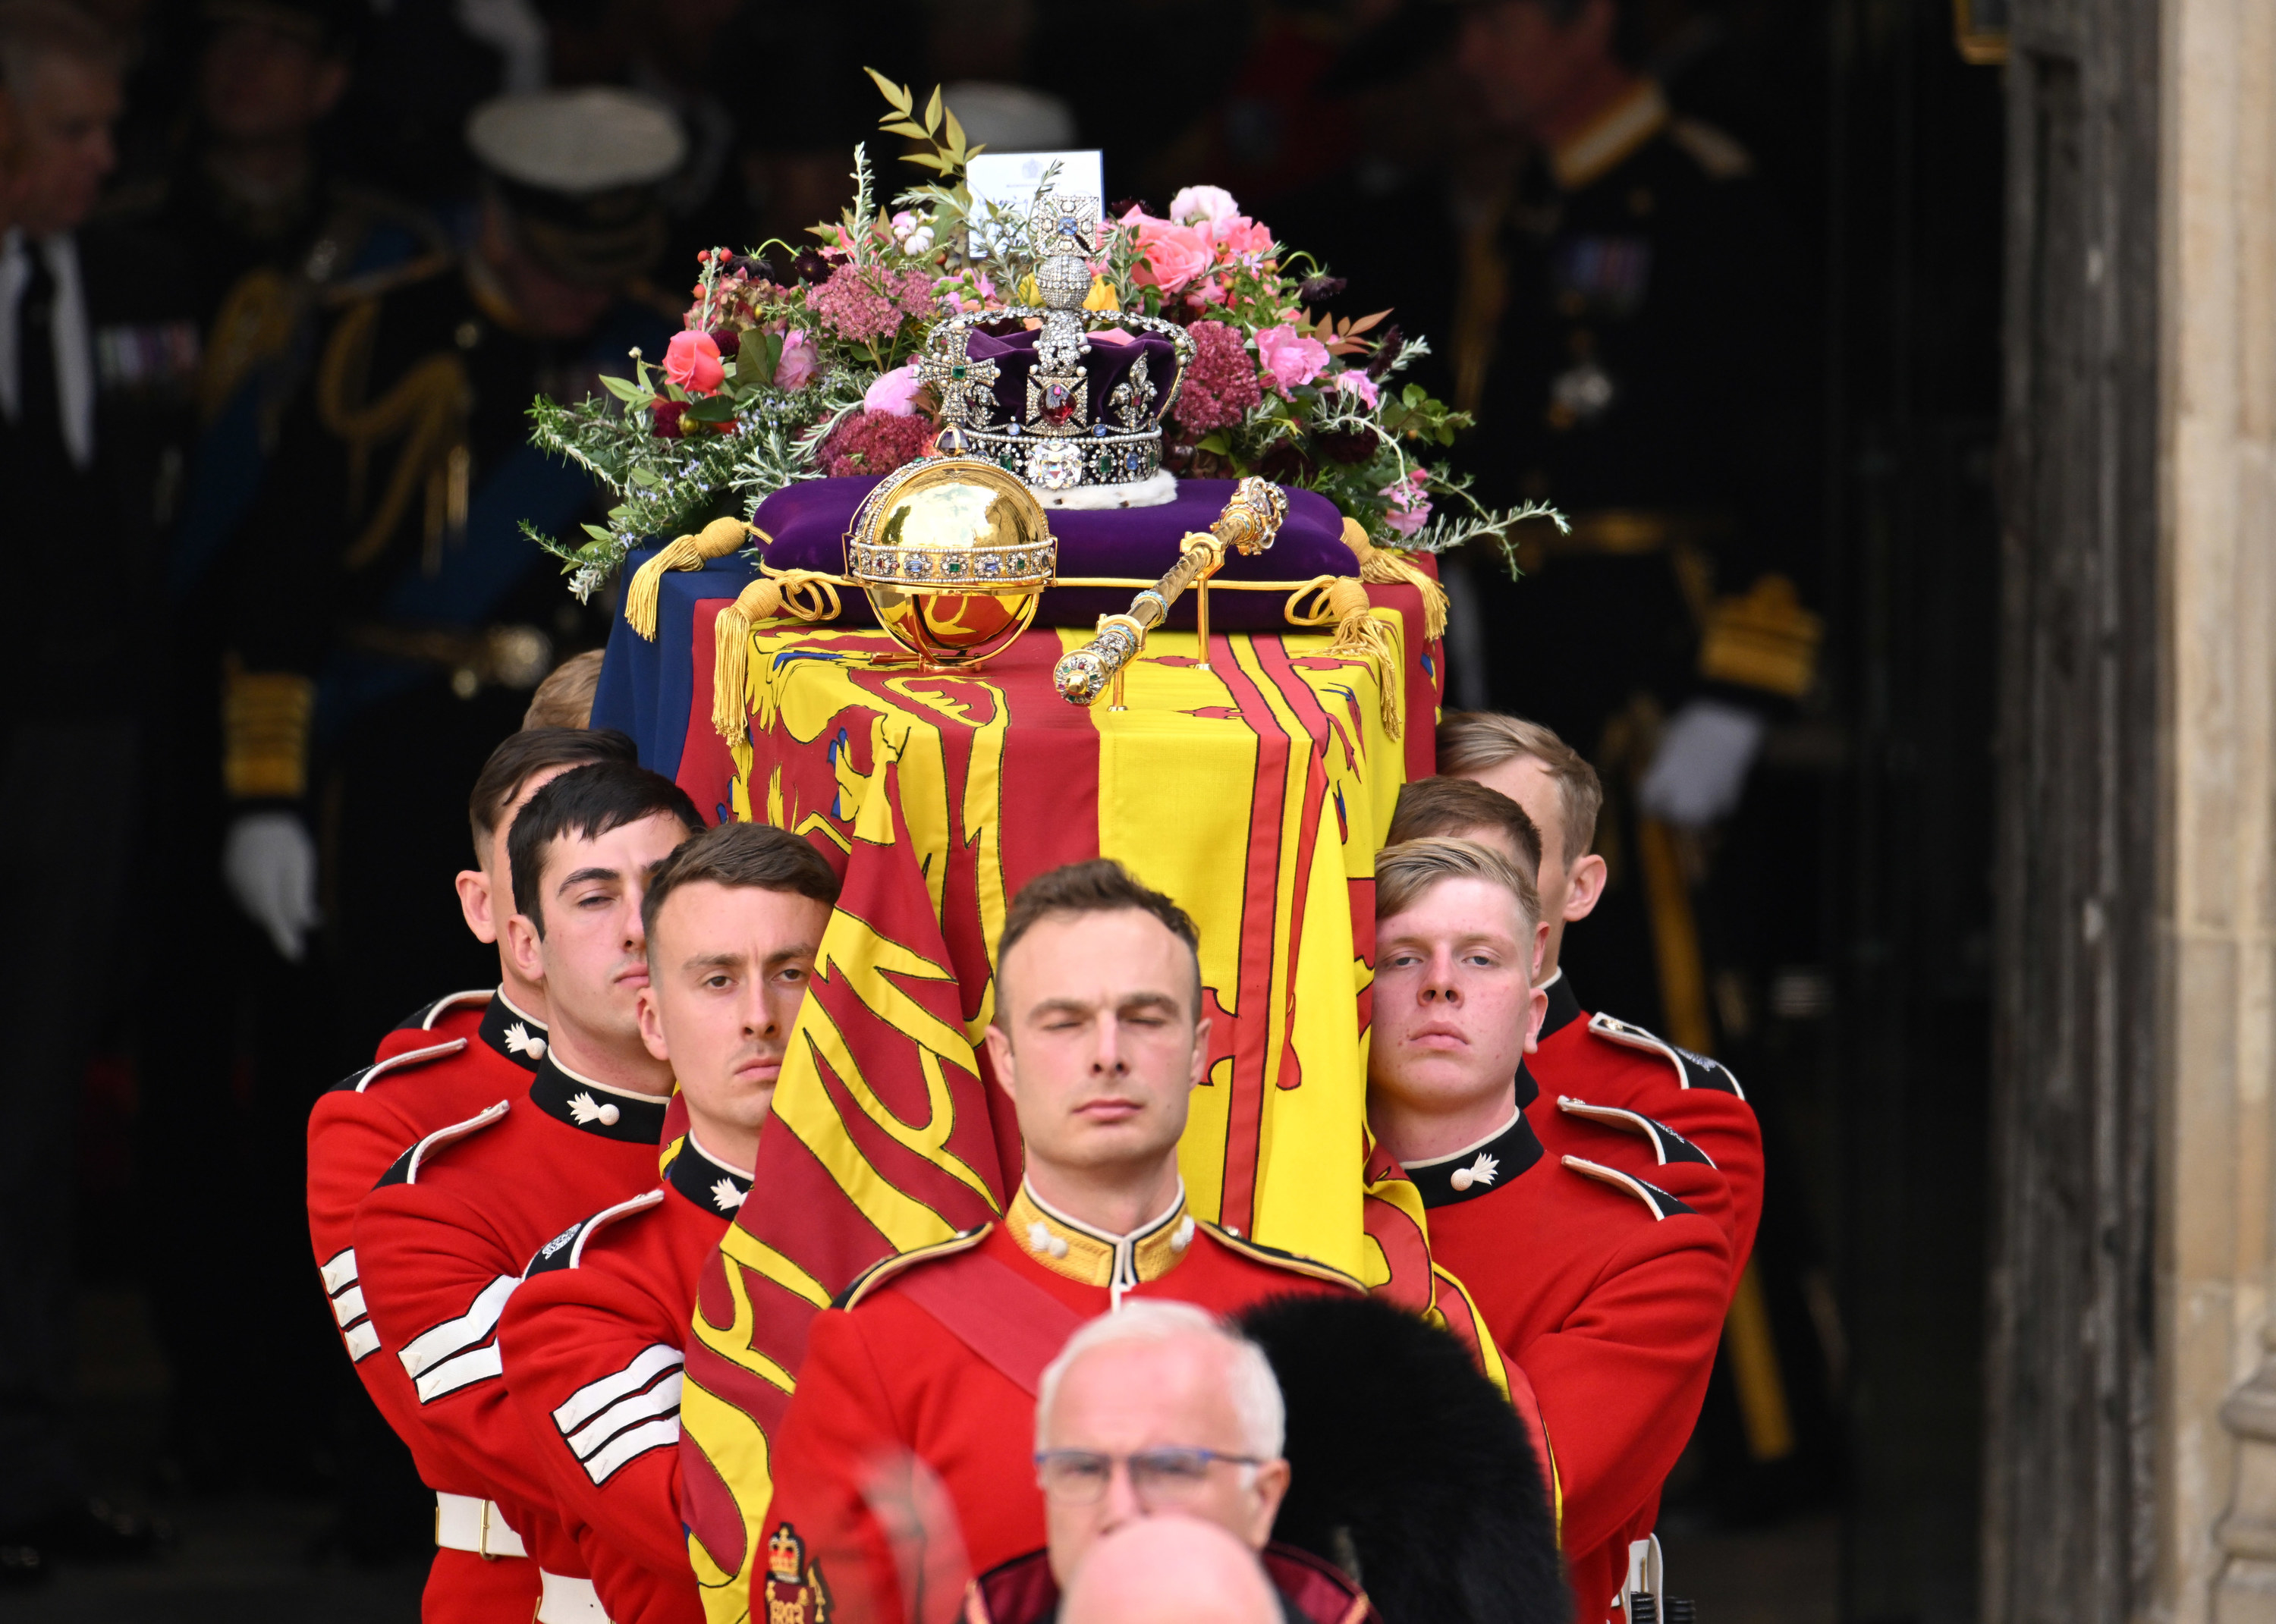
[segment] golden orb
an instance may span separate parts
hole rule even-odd
[[[928,666],[970,669],[1011,645],[1032,620],[1042,592],[1054,580],[1056,549],[1044,510],[1023,479],[992,462],[967,456],[942,456],[907,465],[881,481],[859,506],[846,537],[846,572],[863,587],[884,629]]]

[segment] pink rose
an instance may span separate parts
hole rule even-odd
[[[1215,247],[1207,226],[1189,227],[1142,215],[1134,209],[1124,216],[1123,223],[1135,226],[1135,239],[1141,256],[1133,271],[1133,280],[1141,286],[1157,286],[1165,294],[1173,294],[1209,269],[1215,259]]]
[[[1239,205],[1229,192],[1212,185],[1184,187],[1172,197],[1169,210],[1169,218],[1178,224],[1190,225],[1205,222],[1213,225],[1239,216]]]
[[[1327,368],[1330,357],[1324,345],[1316,339],[1301,335],[1294,327],[1286,324],[1260,330],[1256,336],[1256,345],[1264,369],[1285,395],[1311,381]]]
[[[1357,396],[1371,411],[1379,406],[1380,391],[1377,382],[1361,369],[1347,369],[1334,374],[1333,382],[1339,391]]]
[[[708,331],[683,331],[671,337],[662,368],[668,380],[690,395],[705,396],[717,391],[725,376],[719,347]]]
[[[898,416],[915,415],[915,398],[921,386],[915,364],[908,364],[884,373],[872,383],[865,392],[863,405],[866,411]]]
[[[1263,256],[1270,252],[1273,245],[1272,232],[1267,228],[1245,217],[1236,216],[1231,220],[1219,222],[1216,228],[1217,239],[1227,252],[1236,256]]]
[[[1428,522],[1432,505],[1426,495],[1427,474],[1420,468],[1412,471],[1406,478],[1395,481],[1377,492],[1390,500],[1391,506],[1385,516],[1385,523],[1395,532],[1404,536],[1412,536]]]
[[[794,330],[785,335],[772,381],[775,387],[793,391],[803,389],[809,383],[820,368],[818,348],[812,334],[805,330]]]

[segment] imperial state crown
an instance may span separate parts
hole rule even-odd
[[[1161,466],[1162,418],[1172,404],[1193,353],[1193,342],[1182,326],[1157,317],[1086,308],[1098,224],[1096,202],[1044,190],[1033,200],[1027,234],[1037,264],[1033,281],[1042,304],[962,314],[943,321],[929,333],[919,375],[935,388],[944,421],[940,449],[983,458],[1014,474],[1037,490],[1046,505],[1084,508],[1157,505],[1174,498],[1177,482]]]

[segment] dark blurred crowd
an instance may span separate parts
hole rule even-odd
[[[661,354],[698,247],[790,239],[845,206],[853,143],[878,138],[870,67],[901,83],[944,85],[969,135],[1000,150],[1097,146],[1114,198],[1210,182],[1347,282],[1337,309],[1379,310],[1434,344],[1418,375],[1483,424],[1456,455],[1489,501],[1550,500],[1573,520],[1516,536],[1521,591],[1491,547],[1448,559],[1450,699],[1536,716],[1590,756],[1611,795],[1599,840],[1612,878],[1587,979],[1679,1041],[1745,1059],[1792,915],[1808,923],[1795,812],[1754,773],[1765,737],[1814,702],[1810,312],[1788,189],[1796,123],[1773,86],[1783,11],[1694,0],[1140,0],[1109,7],[1031,0],[0,0],[0,487],[16,603],[0,821],[24,861],[17,940],[37,943],[0,1073],[0,1542],[91,1555],[137,1548],[145,1530],[96,1506],[70,1444],[72,1295],[89,1279],[142,1288],[172,1384],[164,1468],[186,1485],[327,1488],[348,1504],[347,1538],[373,1554],[425,1540],[416,1481],[343,1371],[301,1243],[301,1135],[310,1102],[407,1008],[496,976],[438,877],[462,868],[464,790],[549,672],[606,640],[613,601],[576,602],[521,527],[562,535],[603,506],[588,477],[527,447],[531,397],[580,398],[635,345]],[[248,1424],[241,1389],[257,1367],[269,1412],[314,1425]]]

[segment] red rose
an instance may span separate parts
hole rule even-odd
[[[685,330],[671,337],[662,368],[669,381],[691,395],[708,395],[718,389],[725,376],[719,347],[709,332]]]

